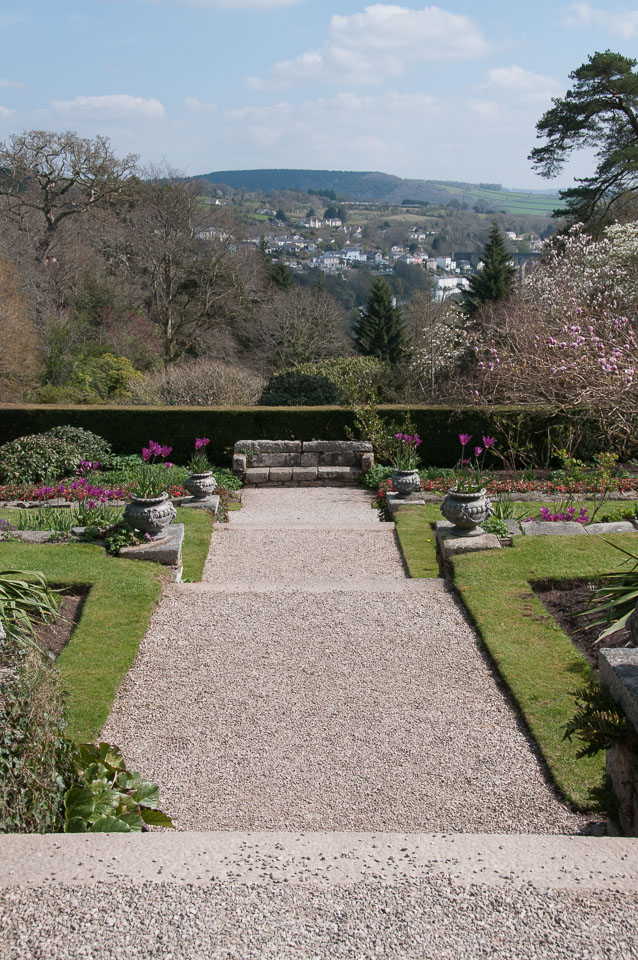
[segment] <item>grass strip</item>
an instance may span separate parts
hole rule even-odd
[[[212,517],[206,510],[177,507],[176,522],[184,524],[184,541],[182,549],[183,579],[190,581],[201,581],[205,563],[208,553],[213,526]]]
[[[547,580],[563,581],[597,579],[620,567],[622,555],[598,536],[585,535],[572,537],[526,536],[515,537],[513,547],[456,556],[452,562],[455,585],[480,634],[499,673],[509,689],[537,743],[561,794],[579,810],[592,809],[591,791],[601,785],[604,777],[605,757],[602,753],[593,758],[576,758],[577,745],[562,740],[564,724],[573,717],[575,707],[572,691],[585,683],[592,673],[585,659],[547,611],[532,589],[532,582]],[[427,534],[440,515],[439,504],[403,508],[396,513],[397,533],[410,576],[435,576],[434,538],[428,544]],[[636,537],[631,534],[614,534],[604,538],[635,551]],[[528,506],[537,512],[539,504],[517,504],[521,513]]]
[[[410,578],[430,578],[439,576],[439,569],[436,554],[436,538],[432,525],[441,516],[438,504],[429,504],[424,507],[418,505],[401,507],[394,516],[397,535]]]
[[[563,741],[564,725],[572,718],[575,709],[573,690],[585,684],[592,672],[585,659],[543,606],[531,587],[532,582],[548,580],[563,581],[599,578],[620,567],[621,555],[598,536],[554,537],[516,537],[513,548],[458,556],[453,559],[454,582],[499,672],[520,709],[561,793],[579,809],[591,809],[591,791],[601,785],[604,777],[605,758],[603,752],[592,758],[576,758],[577,744]],[[636,543],[634,535],[610,535],[610,540],[629,548]]]
[[[59,586],[89,589],[80,620],[68,644],[57,661],[62,687],[67,693],[68,734],[78,740],[91,740],[97,737],[106,719],[114,697],[136,654],[161,590],[161,569],[155,564],[107,556],[102,547],[86,544],[36,545],[0,541],[0,567],[42,571],[50,583]]]

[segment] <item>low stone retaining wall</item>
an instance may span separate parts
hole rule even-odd
[[[233,472],[248,486],[335,486],[356,484],[364,473],[373,466],[374,460],[372,444],[362,441],[313,441],[246,440],[235,443],[233,459]]]
[[[606,686],[628,719],[631,731],[628,737],[607,751],[606,766],[618,804],[615,825],[623,836],[638,837],[638,648],[603,648],[599,654],[599,673],[601,685]]]

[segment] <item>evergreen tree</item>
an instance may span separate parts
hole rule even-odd
[[[365,309],[353,330],[357,348],[364,356],[372,356],[395,365],[404,357],[406,350],[406,335],[405,326],[400,310],[392,305],[391,290],[385,281],[378,279],[374,281]]]
[[[294,279],[293,274],[289,267],[282,261],[278,260],[273,263],[270,269],[270,277],[280,288],[288,289],[294,285]]]
[[[508,297],[512,289],[517,270],[510,262],[511,255],[507,251],[503,237],[496,222],[494,222],[482,255],[483,267],[481,271],[469,278],[470,288],[463,293],[463,298],[462,308],[468,316],[474,316],[485,302],[502,300]]]

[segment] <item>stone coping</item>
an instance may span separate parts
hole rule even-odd
[[[638,891],[638,839],[627,838],[536,835],[313,832],[154,832],[143,834],[96,834],[0,835],[0,887],[54,887],[63,883],[79,887],[120,882],[207,885],[215,881],[257,884],[287,883],[320,886],[358,883],[366,880],[404,883],[425,876],[447,877],[462,888],[482,884],[493,887],[533,885],[541,889],[610,889],[628,892]]]
[[[614,699],[618,702],[637,733],[638,733],[638,648],[622,647],[620,648],[602,648],[599,652],[599,675],[601,684],[608,687]]]

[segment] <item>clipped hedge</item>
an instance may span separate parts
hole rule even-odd
[[[52,406],[0,404],[0,444],[24,435],[44,432],[57,425],[68,424],[92,431],[111,443],[114,453],[137,453],[151,439],[173,446],[172,460],[184,464],[192,454],[194,438],[205,436],[211,439],[209,454],[211,460],[220,465],[231,463],[233,444],[238,440],[263,439],[338,440],[347,438],[346,430],[354,427],[355,411],[351,408],[332,406],[288,407],[225,407]],[[549,409],[505,406],[452,408],[448,407],[385,405],[378,407],[379,413],[390,422],[401,422],[408,412],[417,431],[424,441],[419,451],[424,466],[453,466],[459,455],[458,433],[467,432],[479,440],[483,434],[494,435],[493,417],[514,421],[520,416],[524,425],[524,434],[531,437],[539,452],[546,440],[548,427],[563,422]]]

